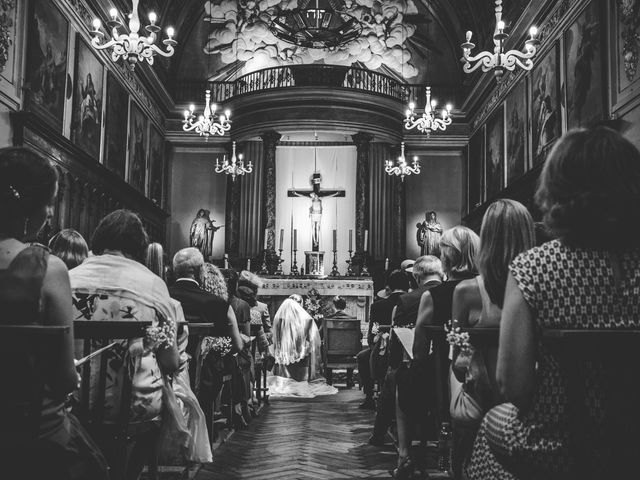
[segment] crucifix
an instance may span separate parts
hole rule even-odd
[[[320,173],[316,171],[312,175],[310,181],[312,189],[288,189],[288,197],[309,197],[311,200],[311,206],[309,210],[312,229],[312,251],[316,252],[319,251],[320,226],[322,214],[322,197],[345,197],[345,190],[334,189],[332,190],[325,190],[320,188],[322,178]]]

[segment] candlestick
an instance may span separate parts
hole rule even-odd
[[[352,238],[353,230],[350,229],[349,232],[349,251],[352,251]]]
[[[299,273],[297,265],[297,251],[294,247],[293,254],[293,260],[290,272],[290,275],[295,276],[299,275]],[[295,240],[295,235],[294,238]]]
[[[365,277],[371,276],[370,275],[370,274],[367,267],[367,255],[366,250],[363,254],[362,267],[361,271],[360,276]]]
[[[364,242],[363,251],[366,252],[367,252],[368,242],[368,230],[365,230],[364,233]]]
[[[340,276],[340,273],[337,267],[337,252],[335,244],[335,236],[336,230],[334,230],[334,239],[333,260],[333,266],[329,276],[336,277]]]
[[[296,251],[297,251],[297,229],[294,229],[293,244],[293,250]]]
[[[282,275],[284,274],[282,266],[282,264],[284,261],[284,259],[282,257],[282,251],[283,253],[282,244],[282,240],[281,243],[279,251],[278,265],[277,269],[275,273],[277,275]]]
[[[228,258],[226,254],[224,256],[224,268],[227,269],[229,268],[228,262]]]
[[[337,230],[335,229],[333,229],[333,251],[336,251],[337,249]]]
[[[284,229],[282,228],[281,227],[280,234],[279,251],[282,252],[283,248],[283,243]]]
[[[251,271],[251,260],[249,259],[247,259],[247,271]]]
[[[389,267],[389,258],[386,258],[385,261],[385,266],[384,270],[387,271],[388,271]]]
[[[268,242],[268,230],[269,229],[265,228],[264,235],[264,250],[267,250]]]

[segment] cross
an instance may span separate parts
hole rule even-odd
[[[320,186],[322,178],[319,172],[314,172],[311,178],[310,182],[312,186],[312,189],[289,189],[287,197],[311,197],[311,194],[314,193],[319,197],[345,197],[345,190],[321,190]]]

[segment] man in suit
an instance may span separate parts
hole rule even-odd
[[[221,336],[231,336],[233,352],[239,352],[243,345],[238,329],[235,315],[228,302],[203,290],[200,285],[200,281],[204,264],[204,259],[201,252],[197,248],[189,247],[178,251],[173,259],[173,267],[176,278],[174,285],[169,288],[170,296],[181,303],[186,320],[191,323],[212,323]],[[201,339],[195,336],[190,338],[187,347],[187,351],[192,357],[189,367],[192,388],[197,396],[206,418],[210,439],[212,439],[213,403],[221,385],[221,374],[215,368],[215,360],[213,355],[207,355],[202,366],[199,385],[193,385],[196,378],[196,366],[199,361],[198,354],[198,344]]]
[[[391,326],[391,316],[394,308],[398,303],[400,296],[408,291],[409,287],[409,283],[407,278],[403,271],[399,270],[394,270],[388,277],[386,288],[389,293],[387,297],[372,304],[370,310],[368,333],[367,338],[368,348],[364,349],[357,355],[358,369],[360,380],[365,396],[365,401],[358,406],[362,409],[375,410],[375,405],[373,399],[373,380],[371,368],[371,357],[375,342],[374,342],[376,335],[372,332],[374,324],[381,326]],[[389,333],[388,329],[383,329],[380,333]]]
[[[412,273],[419,287],[410,292],[400,295],[392,314],[392,326],[414,326],[417,320],[419,306],[422,295],[429,289],[442,283],[444,276],[441,260],[431,255],[426,255],[418,258],[412,267],[407,268],[407,272]],[[394,417],[396,392],[396,373],[402,362],[403,354],[403,348],[395,336],[393,341],[388,345],[389,366],[384,381],[379,400],[373,434],[369,440],[370,444],[380,446],[384,444],[384,436]]]

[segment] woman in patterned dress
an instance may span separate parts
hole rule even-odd
[[[506,403],[493,408],[485,417],[476,440],[467,473],[471,480],[524,478],[543,479],[567,478],[572,472],[566,394],[558,363],[540,343],[537,335],[540,328],[591,329],[640,328],[640,153],[631,143],[612,130],[600,127],[569,132],[554,147],[543,170],[536,198],[546,224],[559,238],[520,254],[510,266],[500,327],[497,381]],[[587,374],[590,387],[584,402],[597,429],[592,433],[596,441],[602,438],[604,380],[602,367],[594,364]],[[591,474],[600,478],[626,478],[614,472],[624,467],[611,461],[612,447],[601,440]],[[634,423],[628,427],[637,432],[639,426]],[[625,411],[633,423],[633,411]],[[600,225],[594,225],[594,218],[600,219]]]

